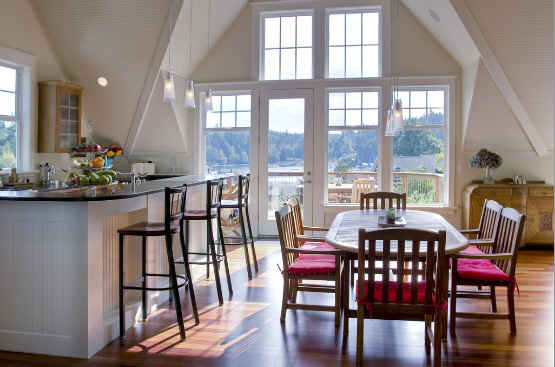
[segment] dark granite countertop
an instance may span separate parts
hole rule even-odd
[[[123,184],[113,184],[105,186],[88,186],[47,191],[33,190],[11,191],[0,191],[0,200],[17,201],[100,201],[124,199],[155,193],[163,191],[167,187],[173,187],[185,184],[190,185],[205,184],[208,180],[219,178],[214,176],[190,175],[149,181],[135,185],[127,183]]]

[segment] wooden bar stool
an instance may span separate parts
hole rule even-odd
[[[249,279],[252,279],[252,274],[249,257],[248,244],[250,243],[251,247],[255,271],[258,272],[258,267],[255,249],[254,239],[251,226],[248,206],[249,198],[250,174],[246,175],[238,175],[238,181],[237,200],[222,200],[221,209],[237,209],[238,213],[241,235],[241,237],[225,237],[224,239],[226,244],[239,244],[243,245],[245,254],[246,265]],[[246,222],[247,226],[245,226],[245,215],[246,217]]]
[[[207,279],[209,278],[210,272],[210,265],[213,266],[215,281],[220,305],[223,305],[223,299],[219,271],[219,263],[223,261],[225,268],[229,294],[233,293],[226,251],[224,243],[221,221],[221,201],[223,185],[223,179],[207,181],[207,188],[206,205],[205,209],[199,210],[186,210],[183,217],[185,225],[184,228],[184,258],[176,260],[177,263],[186,262],[195,265],[206,265]],[[193,252],[189,251],[189,222],[197,220],[206,221],[207,235],[207,247],[206,252]],[[217,220],[218,241],[216,241],[213,231],[213,219]],[[196,260],[191,261],[190,255],[195,255],[201,258],[205,256],[206,260]]]
[[[187,185],[176,188],[165,188],[165,217],[163,223],[145,222],[138,223],[118,230],[119,236],[119,299],[120,321],[120,337],[125,336],[125,313],[124,290],[142,290],[142,319],[146,321],[147,315],[146,292],[153,291],[170,290],[174,300],[177,320],[181,337],[185,339],[185,332],[178,288],[188,286],[192,306],[196,324],[200,323],[199,318],[189,264],[181,261],[185,266],[185,275],[176,274],[175,266],[178,262],[174,259],[173,250],[173,235],[179,232],[180,234],[182,252],[185,253],[185,244],[183,240],[183,217],[185,208]],[[125,236],[140,236],[142,240],[142,277],[136,281],[126,285],[124,281],[124,242]],[[148,273],[146,268],[147,260],[147,248],[146,237],[164,236],[169,268],[169,274]],[[153,287],[146,286],[148,278],[167,278],[169,281],[167,286]]]

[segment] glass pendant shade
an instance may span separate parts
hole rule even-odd
[[[208,90],[205,96],[204,101],[204,106],[207,111],[211,111],[213,108],[212,97],[213,93],[212,90]]]
[[[402,103],[400,99],[396,99],[392,106],[392,107],[388,113],[388,117],[386,127],[385,136],[395,136],[399,134],[403,128],[403,118]]]
[[[196,107],[195,104],[194,85],[192,80],[191,80],[187,82],[187,86],[185,90],[185,94],[184,107],[187,108],[193,109]]]
[[[173,75],[171,72],[165,72],[164,77],[164,86],[163,101],[167,103],[174,102],[176,101],[175,88],[174,80]]]

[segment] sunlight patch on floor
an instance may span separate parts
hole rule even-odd
[[[181,341],[177,324],[173,324],[167,329],[129,348],[126,352],[138,353],[174,355],[215,358],[222,356],[226,350],[256,333],[258,328],[251,328],[236,334],[235,329],[249,317],[269,307],[270,303],[243,302],[229,301],[220,307],[215,303],[199,310],[200,322],[199,326],[194,324],[194,319],[190,318],[185,322],[186,334],[186,339]]]

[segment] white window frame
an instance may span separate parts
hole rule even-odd
[[[383,143],[382,124],[383,109],[382,96],[383,90],[379,87],[332,87],[330,88],[326,88],[324,95],[324,108],[326,132],[325,151],[325,171],[324,201],[325,205],[340,206],[342,204],[328,203],[328,179],[329,175],[328,168],[328,147],[329,131],[366,130],[374,130],[377,132],[378,152],[378,160],[382,161],[382,141]],[[345,93],[352,92],[378,92],[378,125],[360,126],[329,126],[329,94],[335,92]],[[376,182],[379,188],[382,187],[381,179],[382,173],[382,164],[379,164],[377,172],[377,180]],[[345,104],[345,106],[345,112],[347,109]]]
[[[324,31],[324,42],[325,77],[328,79],[366,79],[379,77],[383,76],[383,38],[383,29],[384,25],[382,7],[378,6],[368,6],[366,7],[329,8],[326,8],[324,24],[325,24]],[[329,77],[329,16],[332,14],[353,14],[355,13],[379,13],[379,31],[378,38],[379,42],[378,47],[378,76],[374,77],[362,77],[363,69],[363,35],[362,37],[363,29],[363,24],[361,23],[361,77],[346,77],[346,55],[345,56],[345,77],[341,78]],[[343,46],[346,54],[346,41]],[[347,25],[345,21],[345,38],[346,36],[346,29]]]
[[[5,121],[14,122],[16,125],[16,169],[20,169],[22,160],[21,156],[22,152],[22,145],[21,147],[22,139],[22,123],[21,119],[22,111],[22,72],[21,68],[4,62],[0,62],[0,66],[8,68],[15,70],[16,74],[15,99],[15,110],[14,116],[4,115],[0,115],[0,121]],[[10,170],[5,168],[0,167],[0,171],[5,172]],[[11,92],[10,90],[5,92]]]
[[[37,117],[37,97],[36,78],[35,73],[37,60],[36,56],[11,48],[0,46],[0,62],[4,65],[14,68],[18,70],[16,91],[18,91],[16,104],[18,119],[18,129],[16,159],[16,169],[19,171],[27,171],[32,169],[32,155],[36,150],[36,139],[33,138],[37,132],[36,115]]]
[[[199,137],[200,141],[199,171],[205,173],[206,165],[206,134],[212,132],[241,132],[248,131],[250,135],[249,164],[251,174],[255,166],[252,161],[252,157],[256,155],[255,151],[256,147],[255,141],[257,136],[253,135],[257,130],[258,122],[258,105],[259,95],[258,91],[251,89],[245,89],[221,90],[215,89],[213,92],[213,96],[230,96],[245,95],[249,94],[251,97],[251,120],[250,127],[240,127],[226,128],[222,127],[218,128],[209,128],[206,126],[207,116],[207,111],[202,103],[199,109],[200,131]],[[199,100],[203,101],[207,91],[203,88],[199,95],[200,96]]]
[[[443,129],[444,133],[444,152],[445,170],[444,175],[445,179],[444,184],[441,203],[425,205],[417,204],[406,204],[412,207],[446,207],[454,205],[454,181],[452,168],[454,167],[454,127],[451,118],[454,107],[454,96],[450,96],[452,92],[454,94],[452,85],[437,85],[417,84],[412,85],[400,84],[399,91],[444,91],[444,120],[443,125],[431,124],[425,124],[412,126],[407,129],[414,130],[436,130]],[[394,160],[393,145],[393,139],[391,139],[391,147],[389,152],[390,170],[390,189],[393,190],[393,164]],[[426,110],[429,108],[426,102]],[[391,102],[395,96],[392,95]]]
[[[299,10],[270,12],[260,12],[260,28],[259,32],[260,36],[260,42],[258,43],[259,53],[259,80],[262,81],[289,80],[309,80],[314,78],[315,60],[315,37],[314,10],[310,9],[306,10]],[[291,49],[308,48],[308,46],[300,47],[297,46],[297,24],[295,27],[295,46],[283,48],[280,43],[280,48],[273,48],[280,50],[279,79],[265,79],[265,50],[266,52],[265,43],[265,18],[273,18],[289,17],[293,16],[312,16],[312,43],[310,47],[312,55],[311,61],[312,61],[311,69],[312,73],[310,78],[297,79],[297,52],[295,52],[295,78],[289,79],[281,79],[281,50],[286,49]],[[281,20],[280,22],[280,41],[281,39]]]

